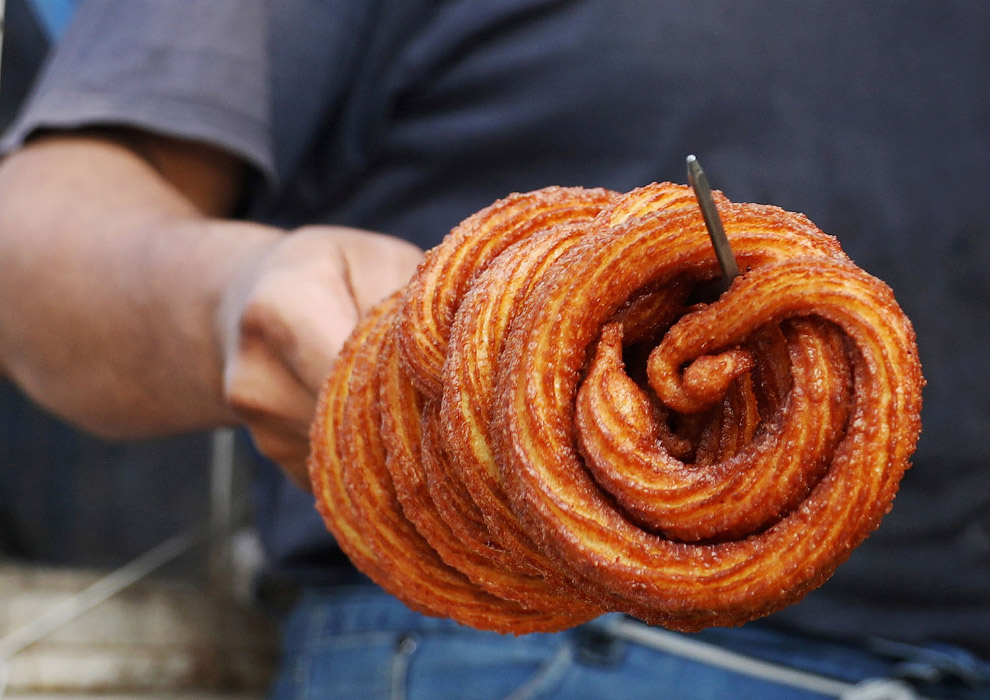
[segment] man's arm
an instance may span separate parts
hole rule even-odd
[[[291,236],[270,227],[224,219],[238,196],[242,168],[235,159],[207,146],[149,136],[106,133],[38,137],[0,164],[0,367],[38,403],[86,429],[107,437],[137,437],[210,427],[245,419],[261,448],[303,483],[307,429],[320,381],[359,315],[377,300],[407,280],[420,256],[414,247],[386,236],[329,227],[312,227]]]
[[[219,211],[238,187],[239,174],[227,157],[204,147],[193,157],[189,143],[175,146],[202,167],[202,183],[170,182],[134,149],[136,136],[63,135],[39,138],[5,160],[0,168],[0,351],[7,373],[41,404],[81,426],[105,436],[122,437],[181,430],[233,420],[230,409],[219,400],[221,368],[211,331],[213,310],[230,275],[277,234],[264,228],[216,223],[206,217]],[[166,172],[174,171],[168,147],[150,142],[142,147],[155,153]]]

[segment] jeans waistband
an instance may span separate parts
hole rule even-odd
[[[819,640],[757,624],[735,629],[714,629],[692,636],[653,627],[619,614],[608,614],[560,635],[527,635],[521,639],[526,645],[562,636],[573,646],[578,657],[600,662],[619,652],[622,644],[640,645],[665,654],[787,686],[847,700],[917,700],[923,698],[960,698],[976,700],[990,698],[990,663],[956,647],[933,647],[878,641],[860,645]],[[317,617],[323,634],[336,635],[374,631],[399,635],[465,629],[452,620],[422,616],[373,585],[359,585],[307,588],[299,602],[309,625]]]

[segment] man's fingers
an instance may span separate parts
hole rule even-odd
[[[224,376],[226,397],[228,402],[239,414],[248,419],[261,415],[270,416],[286,421],[306,425],[311,420],[315,406],[315,396],[276,355],[272,354],[266,346],[258,342],[243,343],[241,352],[227,365]]]
[[[312,491],[308,473],[307,462],[309,451],[309,440],[304,438],[291,438],[285,430],[286,426],[280,425],[278,421],[262,419],[258,422],[251,422],[249,426],[253,440],[257,449],[269,459],[278,464],[297,486],[306,491]]]
[[[259,351],[242,358],[228,368],[228,401],[244,421],[258,450],[281,467],[297,485],[306,490],[310,490],[306,464],[309,448],[309,426],[315,406],[313,396],[284,366],[274,361]]]
[[[362,315],[366,314],[372,307],[409,282],[423,258],[423,252],[414,245],[385,235],[362,232],[344,231],[338,235],[346,275],[355,304]]]
[[[259,281],[240,318],[240,342],[254,342],[264,345],[273,357],[284,363],[313,396],[317,394],[337,354],[358,319],[358,314],[341,271],[342,262],[336,258],[331,261],[313,260],[305,266],[274,270]]]
[[[306,461],[309,451],[308,436],[318,394],[335,359],[361,315],[410,279],[423,254],[415,247],[386,236],[333,227],[317,226],[303,228],[279,241],[245,273],[220,306],[218,320],[225,335],[225,391],[228,402],[246,422],[260,451],[281,465],[297,485],[309,489]]]

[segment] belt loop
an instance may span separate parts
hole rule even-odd
[[[618,665],[624,658],[627,646],[627,642],[616,634],[616,621],[620,616],[610,615],[586,623],[574,629],[575,660],[585,665],[600,667],[610,667]]]
[[[400,636],[397,640],[391,668],[391,700],[405,700],[408,672],[411,659],[419,645],[418,637],[410,632]]]

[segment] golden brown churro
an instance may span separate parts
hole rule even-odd
[[[714,196],[742,274],[715,302],[698,299],[699,291],[721,274],[692,190],[665,182],[623,194],[556,187],[502,199],[463,222],[427,256],[410,285],[380,305],[354,332],[326,382],[312,434],[311,477],[320,513],[355,566],[415,609],[485,629],[517,633],[565,629],[606,611],[624,612],[681,631],[742,623],[795,602],[825,581],[888,512],[919,435],[922,379],[912,327],[886,285],[854,265],[835,241],[801,215]]]

